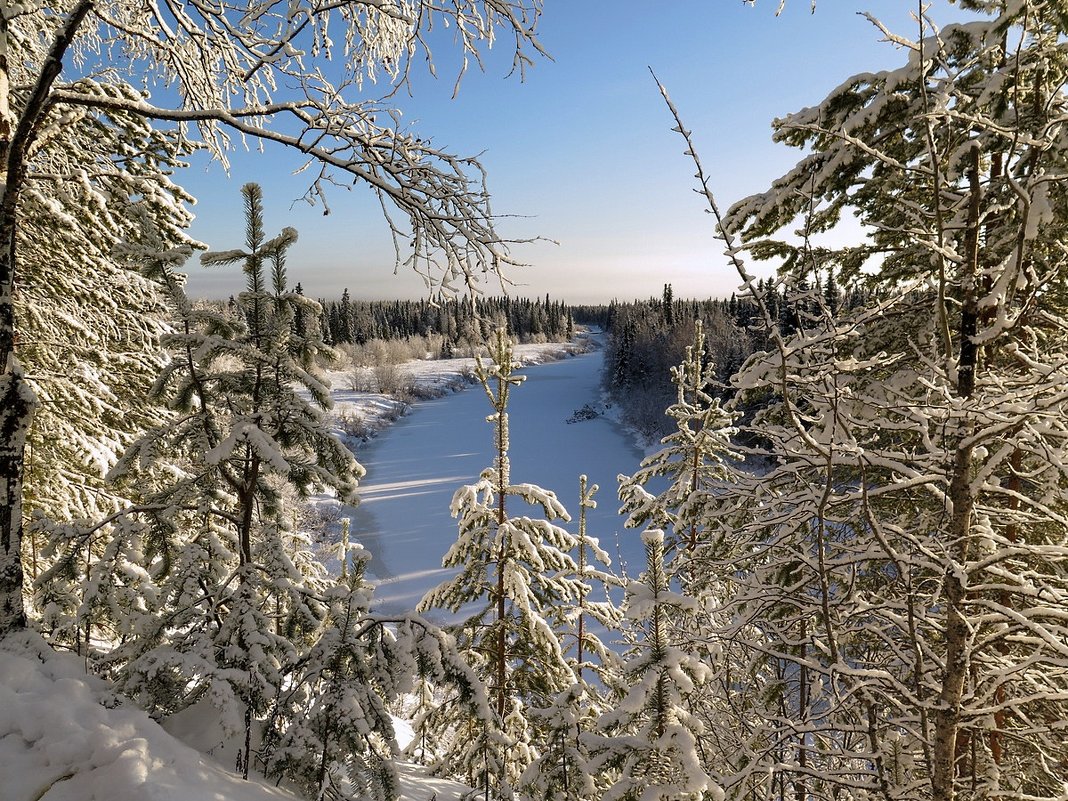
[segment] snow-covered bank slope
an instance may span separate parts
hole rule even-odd
[[[253,776],[247,782],[211,758],[184,744],[130,703],[119,701],[103,680],[85,675],[81,660],[72,655],[52,652],[36,635],[13,635],[0,643],[0,801],[300,801],[299,797]],[[469,789],[454,782],[427,777],[423,768],[401,764],[401,798],[405,801],[454,801]]]
[[[117,705],[105,682],[85,675],[81,662],[72,655],[54,653],[35,636],[10,636],[0,647],[0,801],[192,801],[214,799],[230,801],[294,801],[295,796],[256,780],[246,781],[169,735],[143,711],[127,703]]]

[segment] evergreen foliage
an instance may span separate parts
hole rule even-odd
[[[619,492],[627,527],[652,526],[672,531],[671,548],[684,549],[691,553],[700,545],[708,542],[705,528],[713,516],[716,501],[715,488],[731,476],[724,459],[738,456],[731,449],[730,440],[734,432],[732,415],[722,409],[718,399],[709,394],[714,384],[714,365],[707,360],[703,324],[698,319],[694,326],[694,339],[681,364],[672,369],[672,380],[677,389],[677,400],[665,412],[675,423],[677,429],[662,439],[663,448],[644,459],[639,470],[632,476],[619,476]],[[654,496],[647,487],[658,478],[667,478],[671,484]]]
[[[605,309],[579,308],[583,320],[599,322],[609,334],[601,386],[622,409],[624,421],[651,443],[673,432],[675,425],[665,413],[676,395],[672,379],[672,368],[681,362],[694,338],[695,322],[701,321],[708,359],[714,366],[706,389],[724,403],[736,395],[730,380],[750,356],[770,347],[762,309],[754,298],[759,296],[784,333],[797,329],[800,321],[818,319],[824,308],[857,308],[872,294],[870,290],[854,281],[846,292],[840,289],[832,271],[828,270],[825,289],[798,291],[789,275],[756,280],[750,290],[726,299],[688,300],[676,299],[667,285],[663,297],[628,303],[614,301]],[[748,420],[767,400],[750,396],[734,403],[739,415]]]
[[[159,417],[146,392],[160,369],[159,339],[166,330],[166,298],[157,285],[141,273],[138,260],[127,258],[119,243],[167,248],[193,245],[184,230],[191,218],[184,206],[192,199],[169,179],[172,170],[181,166],[173,138],[128,115],[105,118],[83,113],[55,137],[34,162],[22,208],[28,222],[18,228],[19,245],[26,255],[25,270],[14,304],[22,326],[17,351],[40,403],[29,434],[24,508],[28,517],[43,515],[56,521],[99,516],[115,510],[116,501],[102,479],[132,437]],[[113,159],[116,151],[129,154],[118,167]]]
[[[815,795],[912,799],[1059,798],[1063,791],[1065,695],[1063,602],[1068,595],[1063,528],[1065,333],[1063,314],[1065,197],[1057,179],[1066,169],[1064,24],[1056,4],[1027,0],[1017,3],[974,3],[982,19],[936,30],[923,18],[923,40],[894,37],[909,53],[902,68],[852,76],[820,103],[776,121],[776,138],[809,152],[766,192],[744,199],[722,219],[720,229],[768,327],[768,350],[754,354],[733,380],[739,405],[759,399],[745,451],[768,469],[738,475],[721,492],[715,518],[732,533],[721,553],[705,552],[704,571],[730,583],[710,617],[709,638],[734,667],[734,681],[751,689],[732,709],[735,737],[718,740],[728,749],[709,757],[729,773],[722,782],[738,798]],[[789,307],[815,301],[819,313],[778,314],[742,263],[736,234],[756,256],[783,258]],[[840,282],[866,281],[872,288],[865,303],[833,314],[818,281],[832,269]],[[813,243],[849,210],[855,212],[871,233],[855,245],[822,249]]]
[[[187,299],[166,257],[156,260],[157,277],[170,287],[179,329],[164,341],[172,348],[172,358],[155,383],[154,394],[176,413],[175,419],[146,433],[130,448],[112,474],[112,479],[134,481],[153,468],[171,474],[168,484],[142,498],[138,519],[145,520],[143,531],[127,536],[128,522],[119,525],[120,536],[144,538],[153,583],[152,604],[127,624],[123,644],[108,656],[129,693],[163,714],[207,696],[232,724],[243,720],[244,746],[238,767],[247,774],[251,759],[252,720],[262,718],[281,689],[285,667],[298,657],[302,638],[317,628],[325,611],[319,597],[329,583],[323,566],[309,554],[308,535],[290,529],[284,508],[287,486],[301,493],[328,486],[342,498],[351,498],[362,469],[331,433],[323,410],[332,401],[316,364],[324,349],[317,337],[297,338],[291,329],[295,309],[314,317],[318,306],[287,289],[285,253],[297,236],[291,228],[268,240],[262,225],[262,192],[251,183],[242,189],[247,223],[245,248],[204,255],[208,265],[242,263],[247,282],[232,314],[197,308]],[[94,569],[102,572],[115,567],[100,561]]]
[[[72,523],[101,518],[129,504],[129,498],[104,480],[121,453],[146,426],[157,424],[165,413],[149,396],[149,388],[161,368],[160,339],[167,331],[165,297],[156,283],[142,272],[138,249],[173,248],[187,255],[194,244],[183,229],[191,219],[184,205],[191,200],[168,176],[180,163],[174,136],[154,130],[139,118],[122,114],[106,117],[83,112],[42,142],[29,166],[20,208],[26,222],[16,229],[25,272],[13,302],[22,323],[16,351],[38,405],[26,437],[23,513],[27,520],[24,559],[34,595],[26,600],[31,614],[54,643],[84,651],[93,619],[81,602],[90,564],[104,554],[106,538],[89,538],[71,554]],[[45,586],[34,586],[45,573],[56,578]]]
[[[540,735],[540,752],[522,774],[521,785],[525,797],[566,801],[584,801],[597,798],[607,786],[603,777],[594,774],[589,766],[590,754],[584,734],[595,730],[608,696],[618,691],[620,659],[594,631],[595,626],[613,634],[620,629],[621,615],[607,591],[622,584],[616,576],[596,566],[597,562],[607,567],[611,560],[587,529],[587,510],[597,507],[593,497],[599,488],[582,475],[580,479],[579,506],[580,510],[576,552],[577,575],[581,582],[577,604],[565,618],[561,641],[573,640],[573,647],[564,648],[576,678],[572,685],[555,696],[548,705],[531,709],[529,713]],[[605,588],[605,601],[591,603],[589,596],[593,586]]]
[[[489,340],[496,328],[503,328],[518,342],[548,342],[568,341],[574,335],[570,307],[549,297],[529,299],[508,296],[461,298],[439,295],[433,299],[380,301],[352,300],[346,288],[339,301],[320,299],[325,327],[324,338],[332,344],[363,344],[375,339],[386,341],[434,335],[442,337],[442,350],[447,355],[464,346],[468,348]]]
[[[394,799],[400,793],[394,764],[399,755],[388,702],[411,693],[418,686],[431,682],[454,689],[474,720],[488,713],[487,699],[478,682],[446,636],[417,617],[386,619],[370,614],[372,590],[363,578],[367,555],[358,547],[350,550],[351,566],[323,592],[327,611],[309,647],[293,663],[283,688],[265,723],[263,758],[266,775],[287,777],[311,798],[347,798]]]
[[[602,733],[584,735],[593,754],[588,766],[595,776],[608,778],[611,784],[600,797],[604,801],[674,801],[682,799],[722,798],[722,791],[712,783],[696,747],[703,730],[700,720],[686,709],[687,701],[710,675],[710,668],[671,638],[672,623],[695,611],[695,601],[670,590],[664,562],[664,533],[650,528],[642,534],[647,556],[647,569],[638,580],[628,583],[624,611],[625,621],[640,632],[640,639],[623,666],[621,680],[626,692],[614,707],[602,714],[597,724]]]
[[[729,302],[721,300],[687,301],[674,299],[668,285],[663,298],[631,303],[614,302],[608,307],[606,325],[608,336],[602,385],[613,402],[621,407],[624,421],[649,441],[655,441],[668,434],[673,426],[663,411],[674,401],[676,391],[672,384],[672,367],[682,361],[687,347],[693,342],[696,322],[702,323],[709,358],[715,367],[710,376],[709,392],[721,398],[728,397],[727,380],[760,343],[759,336],[748,330],[744,315],[738,311],[732,312]],[[735,307],[747,308],[746,304],[734,303]]]
[[[457,756],[441,756],[442,762],[455,761],[474,767],[480,759],[497,796],[507,797],[517,789],[523,771],[535,760],[538,734],[529,730],[528,707],[544,707],[575,683],[575,674],[564,653],[552,618],[573,607],[588,589],[576,575],[577,567],[570,553],[578,544],[576,538],[553,521],[571,519],[554,493],[530,484],[513,484],[510,476],[508,402],[511,390],[522,382],[507,334],[499,328],[491,349],[492,363],[477,362],[476,374],[494,411],[486,420],[494,425],[495,460],[475,484],[463,487],[454,494],[451,510],[459,522],[459,538],[443,558],[443,566],[458,569],[458,574],[428,593],[418,605],[421,611],[437,608],[463,613],[463,621],[452,627],[463,652],[487,684],[495,713],[497,732],[468,732],[463,721],[450,720],[468,736],[455,738],[450,750]],[[507,508],[510,497],[539,508],[543,517],[517,516]]]
[[[89,527],[70,527],[68,561],[95,535],[107,544],[89,569],[80,613],[107,627],[108,650],[93,659],[129,696],[161,718],[196,704],[212,704],[237,746],[235,768],[245,776],[254,766],[295,784],[316,798],[395,797],[398,788],[392,762],[398,751],[387,705],[423,680],[451,690],[468,710],[488,709],[485,693],[468,667],[460,661],[450,638],[416,617],[382,620],[370,614],[371,593],[358,558],[337,577],[329,575],[307,532],[291,526],[292,497],[327,490],[351,500],[362,469],[332,433],[325,411],[331,396],[317,364],[327,352],[318,337],[318,305],[287,288],[285,252],[297,236],[290,228],[269,239],[262,228],[262,192],[252,183],[242,189],[247,215],[245,248],[205,255],[208,264],[242,263],[248,289],[223,311],[192,305],[173,270],[188,251],[180,249],[154,254],[151,270],[171,291],[178,329],[164,339],[173,355],[154,386],[154,396],[172,411],[166,423],[145,433],[132,445],[111,474],[139,503]],[[309,324],[305,337],[296,335],[292,321],[298,309]],[[44,579],[65,575],[60,561]]]

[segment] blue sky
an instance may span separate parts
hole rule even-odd
[[[544,237],[558,241],[519,246],[512,253],[530,266],[512,272],[516,295],[552,295],[571,302],[596,302],[658,295],[664,283],[672,283],[676,297],[728,296],[739,282],[724,258],[701,200],[693,192],[692,168],[647,68],[652,67],[675,101],[694,137],[721,207],[764,188],[798,159],[798,152],[770,142],[771,119],[817,102],[852,73],[895,67],[905,60],[858,11],[870,11],[903,35],[916,35],[910,0],[819,0],[814,15],[807,0],[791,0],[776,18],[777,0],[760,0],[752,7],[737,0],[674,0],[662,4],[629,0],[545,0],[539,38],[553,60],[539,60],[523,81],[505,77],[512,61],[504,40],[481,71],[469,71],[456,98],[451,98],[455,74],[444,57],[437,78],[418,77],[413,97],[401,99],[406,122],[421,135],[460,154],[482,153],[497,214],[506,215],[500,230],[510,238]],[[302,164],[297,156],[273,147],[264,152],[236,153],[229,177],[218,165],[198,160],[177,179],[198,198],[193,234],[216,250],[239,246],[242,234],[238,189],[248,180],[265,186],[268,231],[294,225],[301,236],[290,257],[290,275],[313,297],[337,297],[346,286],[356,298],[420,297],[422,281],[402,271],[395,276],[391,238],[373,197],[360,187],[332,194],[330,216],[299,201],[307,182],[290,174]],[[206,270],[193,261],[189,265],[191,293],[221,297],[240,290],[242,280],[235,268]],[[937,2],[934,16],[941,22],[959,18],[960,13]]]

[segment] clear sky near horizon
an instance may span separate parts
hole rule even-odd
[[[800,152],[771,142],[771,119],[818,102],[851,74],[900,66],[907,57],[858,12],[869,11],[895,31],[914,38],[916,3],[908,0],[819,0],[814,14],[808,0],[788,0],[781,15],[775,16],[778,0],[760,0],[752,7],[738,0],[674,0],[663,4],[628,0],[545,0],[538,38],[553,60],[539,59],[523,80],[506,76],[512,63],[508,42],[501,40],[482,72],[470,69],[453,99],[454,64],[441,49],[437,79],[419,74],[411,97],[400,98],[405,121],[419,135],[462,155],[481,153],[501,231],[507,238],[556,240],[516,246],[512,254],[528,265],[511,272],[514,295],[550,295],[576,304],[660,295],[664,283],[671,283],[676,297],[728,296],[740,283],[714,236],[712,220],[694,191],[693,169],[648,69],[654,69],[691,129],[721,208],[764,188],[798,160]],[[247,181],[258,181],[265,189],[268,234],[290,224],[301,236],[289,255],[290,277],[312,297],[338,297],[346,286],[353,297],[377,299],[424,296],[422,281],[402,268],[395,274],[392,241],[373,194],[360,186],[330,194],[331,214],[301,201],[307,179],[292,173],[303,163],[297,154],[273,147],[235,154],[229,177],[220,166],[198,158],[176,179],[198,198],[192,234],[215,250],[239,246],[244,234],[238,190]],[[195,258],[188,265],[192,295],[222,297],[240,290],[244,281],[236,268],[201,268]],[[964,13],[938,0],[931,12],[938,23],[960,19]],[[758,264],[754,272],[768,274],[772,268]]]

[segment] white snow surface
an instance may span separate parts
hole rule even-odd
[[[192,711],[162,728],[144,712],[115,695],[105,681],[86,675],[82,660],[73,654],[53,652],[37,635],[20,634],[0,642],[0,801],[298,801],[299,797],[252,775],[247,782],[225,765],[227,753],[207,717]],[[363,506],[347,510],[353,517],[353,540],[364,541],[379,563],[373,566],[386,607],[412,609],[423,593],[443,579],[439,560],[457,533],[448,512],[451,495],[461,484],[473,482],[492,458],[491,427],[484,421],[489,408],[481,389],[419,403],[389,434],[367,445],[371,474],[363,489]],[[614,475],[637,464],[642,455],[609,415],[568,425],[566,417],[586,404],[597,404],[601,354],[597,352],[566,359],[563,345],[517,345],[516,357],[526,365],[554,362],[529,374],[536,379],[521,386],[512,398],[514,477],[555,490],[576,518],[579,473],[601,482],[600,524],[592,523],[609,552],[641,551],[637,534],[625,531],[630,547],[620,545],[621,520],[616,514]],[[401,798],[410,801],[458,801],[468,789],[458,783],[429,777],[424,768],[400,764]],[[456,390],[468,385],[462,375],[474,365],[471,358],[407,363],[404,368],[417,384]],[[389,419],[389,397],[346,390],[335,375],[333,394],[338,407],[354,409],[371,421]],[[402,737],[407,725],[398,720],[398,733]]]
[[[276,787],[255,775],[246,780],[171,734],[130,703],[118,700],[104,681],[85,674],[82,660],[72,654],[55,653],[36,635],[12,635],[0,643],[0,801],[300,801],[301,797]],[[410,801],[458,801],[468,788],[455,782],[429,777],[423,767],[400,765],[401,798]],[[203,726],[189,725],[188,715],[184,725],[173,728],[204,748]]]
[[[144,712],[127,703],[119,705],[105,682],[85,674],[82,662],[74,655],[54,653],[34,635],[11,635],[0,647],[0,801],[215,801],[291,801],[297,797],[252,778],[246,781],[167,733]]]

